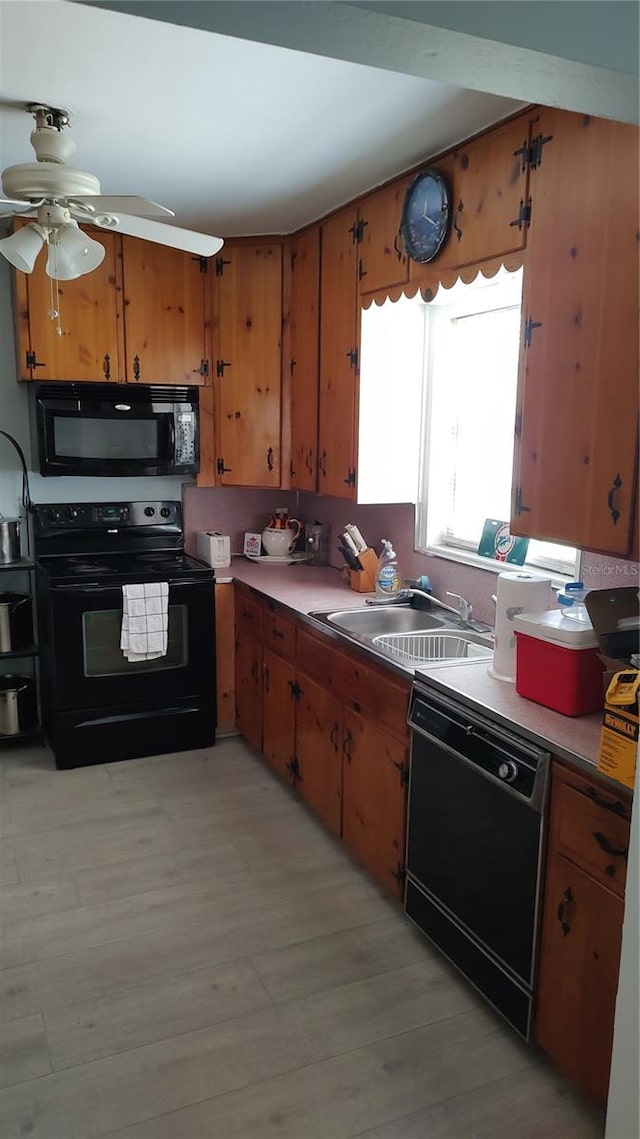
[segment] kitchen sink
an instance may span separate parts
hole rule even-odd
[[[450,664],[491,658],[493,654],[493,639],[490,633],[461,627],[452,616],[427,612],[402,605],[379,607],[373,606],[354,609],[311,613],[310,617],[325,627],[412,672],[416,666]]]

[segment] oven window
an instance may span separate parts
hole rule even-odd
[[[159,420],[155,418],[94,418],[56,415],[53,422],[54,430],[54,446],[56,456],[82,459],[113,460],[155,460],[159,458]]]
[[[170,605],[168,609],[168,648],[165,656],[145,661],[129,662],[120,648],[122,609],[89,611],[82,614],[83,636],[83,668],[85,677],[103,677],[180,668],[187,664],[187,607],[183,605]]]

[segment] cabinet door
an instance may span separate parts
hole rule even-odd
[[[123,237],[123,265],[125,308],[126,381],[153,384],[201,385],[205,383],[209,364],[205,332],[205,284],[212,267],[209,261],[195,257],[180,250],[130,237]]]
[[[580,547],[625,556],[633,542],[638,412],[638,130],[634,126],[544,109],[533,131],[544,140],[539,166],[531,174],[532,217],[525,281],[523,331],[517,404],[512,533],[563,542]]]
[[[344,718],[343,814],[343,839],[356,857],[381,885],[395,894],[402,896],[404,877],[407,785],[409,752],[408,746],[365,719],[347,709]]]
[[[409,275],[408,258],[399,234],[403,206],[407,188],[414,176],[407,176],[371,194],[360,203],[359,218],[362,235],[360,246],[358,268],[359,289],[361,294],[406,283]]]
[[[47,276],[45,269],[47,260],[46,251],[41,252],[31,274],[16,273],[19,373],[22,380],[123,382],[122,366],[120,265],[118,255],[120,238],[113,234],[93,228],[88,233],[103,245],[106,251],[104,260],[96,270],[73,280],[56,282]],[[58,321],[48,314],[57,308],[62,335],[57,335]]]
[[[322,228],[319,440],[319,491],[324,494],[351,499],[355,498],[356,472],[356,428],[358,341],[359,337],[357,295],[357,247],[355,243],[357,217],[355,207],[350,207],[333,216]]]
[[[294,666],[265,647],[263,651],[263,735],[262,750],[265,759],[279,774],[287,778],[291,777],[291,766],[294,759],[295,747],[294,735],[295,717],[294,686],[295,673]]]
[[[622,931],[624,903],[556,852],[552,853],[547,868],[535,1031],[537,1041],[565,1073],[604,1108],[607,1098]]]
[[[336,835],[341,833],[342,763],[342,743],[343,707],[341,702],[305,675],[299,674],[297,679],[300,691],[296,711],[295,743],[297,763],[297,788],[302,797]]]
[[[235,726],[235,647],[234,624],[234,584],[228,583],[215,583],[216,688],[217,704],[217,728],[219,733],[231,732]]]
[[[291,488],[314,491],[317,485],[318,394],[319,372],[320,236],[320,228],[314,228],[296,239],[292,251],[291,336]]]
[[[236,722],[238,729],[249,744],[257,750],[262,748],[262,647],[259,630],[253,628],[248,624],[247,609],[246,601],[241,593],[237,593],[235,599],[235,625],[236,629],[235,650],[235,680]]]
[[[527,225],[520,212],[527,206],[529,176],[526,160],[522,153],[528,143],[529,119],[518,119],[493,130],[450,154],[440,166],[450,181],[452,220],[450,234],[441,254],[443,265],[457,267],[500,256],[523,249],[527,241]]]
[[[278,487],[280,482],[282,279],[282,246],[273,244],[225,247],[221,260],[223,272],[215,281],[215,293],[217,358],[214,364],[218,389],[219,427],[219,451],[217,461],[220,484],[227,485]]]

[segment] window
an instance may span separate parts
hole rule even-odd
[[[507,520],[510,516],[514,424],[520,329],[522,272],[510,273],[503,269],[488,281],[480,275],[470,286],[458,281],[451,290],[440,289],[434,301],[423,306],[426,325],[425,344],[421,469],[416,518],[416,548],[487,566],[496,564],[476,555],[485,519]],[[530,541],[527,564],[573,577],[575,573],[577,550],[559,545]]]

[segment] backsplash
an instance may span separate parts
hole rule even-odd
[[[185,486],[183,500],[187,547],[194,552],[195,531],[213,530],[230,535],[232,552],[242,552],[244,531],[262,531],[276,506],[286,506],[291,516],[303,522],[319,521],[330,527],[330,564],[340,569],[344,563],[337,547],[337,538],[347,522],[356,523],[365,538],[379,551],[383,536],[391,540],[397,552],[402,578],[414,578],[425,573],[429,575],[435,594],[443,599],[447,590],[463,595],[471,601],[476,617],[492,625],[495,616],[490,594],[495,592],[497,571],[459,564],[442,558],[420,554],[414,550],[414,508],[413,504],[375,505],[354,505],[340,499],[304,492],[233,488],[198,488]],[[588,588],[597,589],[640,584],[640,566],[636,563],[585,553],[583,564],[583,578]],[[301,567],[292,569],[291,573],[304,572]]]

